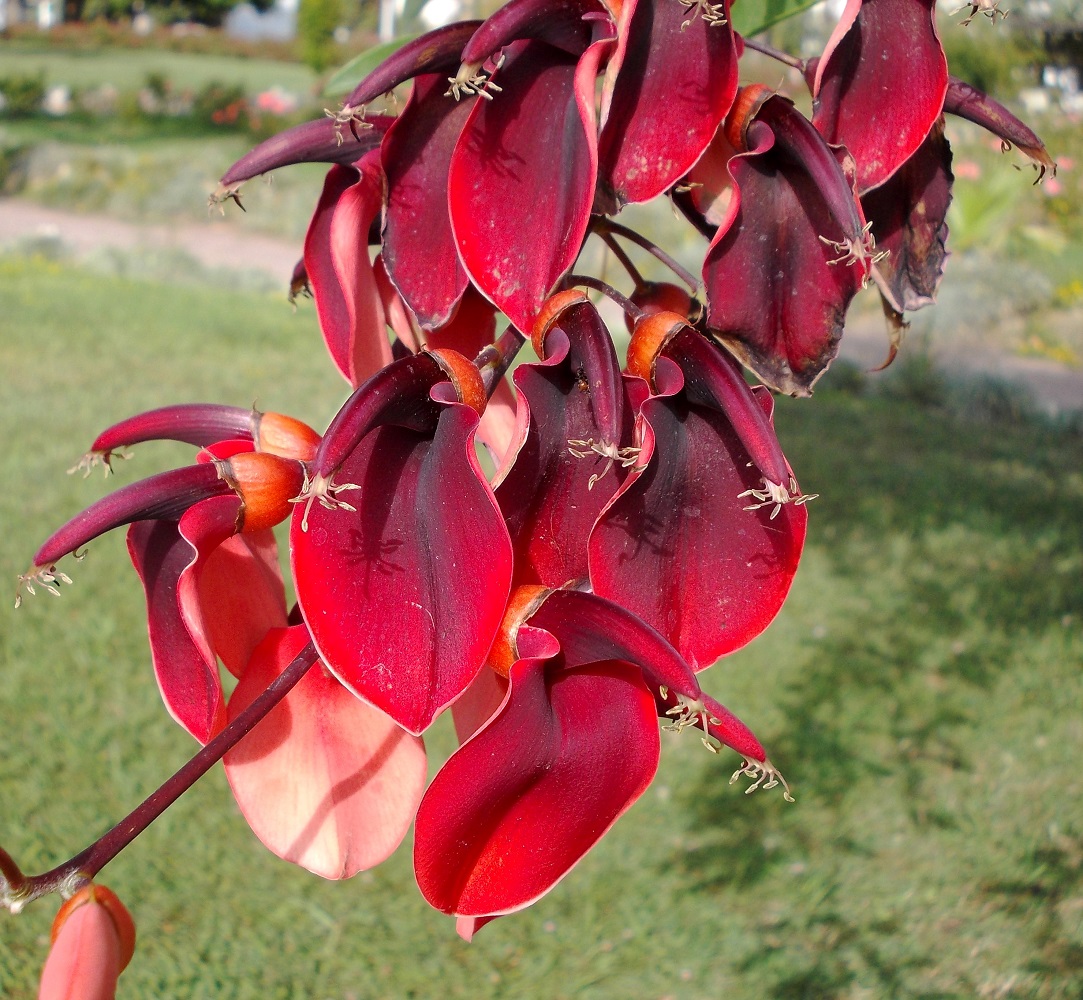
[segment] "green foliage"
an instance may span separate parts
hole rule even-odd
[[[1033,85],[1042,56],[1041,49],[1029,36],[1010,30],[1010,26],[1001,25],[996,32],[973,30],[984,26],[979,24],[964,29],[955,23],[942,24],[941,39],[953,75],[1002,100],[1012,100],[1021,87]]]
[[[739,3],[735,5],[731,15],[736,29],[743,35],[752,36],[805,11],[816,4],[820,0],[762,0],[756,3]]]
[[[1083,990],[1083,796],[1079,795],[1083,706],[1083,563],[1077,522],[1083,499],[1083,442],[1040,424],[1018,422],[997,402],[980,423],[913,403],[918,391],[887,398],[843,370],[831,371],[814,401],[779,399],[776,424],[803,487],[824,494],[810,506],[810,543],[790,601],[766,635],[702,676],[708,690],[753,724],[797,793],[795,806],[763,792],[747,797],[726,783],[734,763],[707,755],[694,736],[665,734],[661,771],[648,793],[571,875],[527,913],[497,920],[468,947],[417,895],[407,844],[386,864],[347,883],[325,882],[271,857],[254,841],[217,769],[108,868],[102,877],[131,907],[141,933],[135,959],[120,981],[120,997],[298,997],[649,1000],[804,1000],[990,997],[1077,1000]],[[322,427],[347,391],[325,359],[311,306],[292,314],[281,298],[112,278],[36,258],[0,258],[7,317],[0,358],[8,377],[0,421],[16,429],[0,459],[0,578],[22,573],[39,538],[104,491],[191,457],[182,446],[142,445],[111,481],[64,476],[96,428],[167,400],[204,399],[289,412]],[[47,869],[119,818],[195,749],[162,708],[147,655],[143,602],[120,533],[94,543],[59,601],[40,595],[19,610],[0,606],[0,840],[29,871]],[[53,912],[43,900],[16,917],[0,912],[0,992],[6,1000],[32,1000]],[[425,738],[435,765],[454,745],[448,728]],[[932,399],[952,399],[953,389],[939,385]]]
[[[323,96],[334,97],[349,93],[385,59],[401,48],[416,36],[407,35],[374,46],[363,51],[338,68],[323,87]]]
[[[333,65],[337,57],[337,48],[334,41],[334,32],[341,22],[343,14],[342,0],[300,0],[297,24],[299,47],[302,61],[317,72],[322,72]]]
[[[16,74],[0,77],[0,92],[5,100],[0,115],[15,117],[26,117],[40,112],[45,94],[46,80],[44,72],[40,71],[33,74]]]

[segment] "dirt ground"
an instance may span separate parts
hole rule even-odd
[[[228,220],[212,213],[204,223],[180,222],[167,225],[139,225],[103,215],[77,214],[47,208],[22,199],[0,199],[0,250],[20,247],[39,239],[57,240],[77,260],[90,260],[107,249],[131,253],[179,251],[209,270],[232,270],[263,273],[285,290],[301,251],[300,244],[246,231]],[[993,350],[966,349],[965,353],[938,348],[931,351],[934,363],[967,376],[984,376],[1026,387],[1038,408],[1053,415],[1083,409],[1083,370],[1045,359],[1020,357]],[[886,354],[886,337],[880,317],[865,311],[856,315],[842,340],[841,357],[869,370],[881,364]]]

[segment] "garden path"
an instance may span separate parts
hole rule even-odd
[[[256,233],[214,215],[202,223],[185,221],[152,225],[136,224],[105,215],[79,214],[48,208],[23,199],[0,198],[0,250],[38,238],[58,239],[77,259],[89,258],[107,248],[137,253],[142,250],[180,250],[206,268],[257,271],[269,275],[285,289],[301,251],[299,243]],[[971,376],[985,376],[1025,387],[1041,410],[1054,414],[1083,410],[1083,370],[1045,359],[1020,357],[994,349],[956,353],[942,348],[933,352],[934,361],[948,370]],[[882,323],[877,316],[860,315],[848,327],[842,342],[841,356],[866,370],[882,363],[887,347]]]

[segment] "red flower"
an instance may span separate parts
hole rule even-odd
[[[128,549],[146,592],[150,641],[155,673],[166,707],[182,727],[205,744],[225,723],[225,700],[217,666],[217,656],[237,675],[268,628],[285,625],[285,596],[271,527],[291,513],[289,500],[299,492],[304,476],[302,459],[311,455],[317,436],[303,424],[279,416],[210,405],[169,407],[132,418],[103,431],[81,465],[89,469],[96,461],[108,465],[119,448],[143,441],[166,438],[203,446],[196,464],[122,487],[68,522],[40,547],[30,571],[20,581],[31,594],[37,583],[56,593],[57,583],[71,581],[55,564],[105,532],[130,523]]]
[[[477,369],[461,355],[448,351],[416,355],[393,363],[356,390],[329,427],[312,462],[300,504],[293,517],[290,540],[293,575],[302,612],[323,659],[343,684],[413,733],[421,733],[445,707],[459,697],[480,670],[499,623],[511,582],[511,552],[506,528],[475,455],[473,439],[486,398]]]

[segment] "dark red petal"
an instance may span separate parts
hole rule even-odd
[[[944,105],[944,111],[972,121],[1000,137],[1003,143],[1016,146],[1031,160],[1039,171],[1040,181],[1048,170],[1056,174],[1056,166],[1041,139],[1027,125],[1012,114],[1008,109],[980,90],[954,77],[950,77]]]
[[[769,126],[757,121],[749,131],[752,151],[731,157],[728,170],[736,183],[723,220],[707,254],[703,271],[708,300],[708,325],[743,363],[769,385],[792,395],[809,395],[813,384],[836,355],[848,305],[864,281],[864,264],[847,262],[845,248],[850,236],[840,228],[833,209],[821,192],[822,181],[799,162],[777,152]]]
[[[387,129],[394,120],[391,116],[375,115],[366,120],[372,128],[358,129],[355,137],[348,128],[328,117],[300,124],[277,134],[262,142],[230,167],[219,182],[223,188],[230,189],[253,177],[284,166],[306,162],[322,162],[346,165],[353,164],[368,152],[379,146]]]
[[[452,706],[452,713],[457,738],[460,744],[464,743],[486,724],[502,706],[506,698],[508,687],[507,679],[491,669],[483,669],[463,694]]]
[[[611,202],[606,211],[618,211],[623,204],[647,201],[673,185],[692,166],[707,147],[733,102],[738,80],[734,36],[731,25],[710,25],[694,10],[690,11],[673,0],[626,0],[621,10],[620,42],[607,70],[607,87],[603,97],[603,124],[599,141],[599,195],[604,191]]]
[[[138,521],[165,518],[175,519],[194,504],[211,497],[228,495],[235,498],[233,491],[213,464],[199,464],[165,472],[125,486],[107,495],[73,518],[50,536],[40,547],[34,558],[34,568],[49,568],[64,556],[83,548],[92,540],[113,529]],[[34,581],[34,574],[28,574],[29,583]]]
[[[662,634],[629,610],[597,594],[566,590],[550,593],[528,620],[530,629],[549,633],[558,641],[566,666],[573,667],[608,660],[620,660],[637,666],[648,683],[655,687],[663,686],[695,701],[702,693],[690,666]],[[520,655],[532,648],[523,646],[523,639],[516,637]]]
[[[346,686],[417,734],[465,690],[482,666],[501,619],[512,577],[510,543],[496,504],[474,455],[473,438],[479,416],[464,404],[444,406],[434,427],[421,431],[386,425],[366,435],[339,466],[338,482],[358,485],[358,491],[341,494],[357,511],[312,505],[304,531],[304,511],[295,513],[291,534],[293,569],[300,604],[322,657]]]
[[[388,201],[384,224],[382,257],[389,276],[425,331],[441,326],[449,321],[469,282],[457,256],[447,201],[448,172],[452,154],[472,105],[470,100],[456,101],[445,96],[447,77],[434,74],[418,77],[407,105],[384,141],[381,154],[388,185]]]
[[[479,66],[505,46],[519,40],[535,40],[547,43],[577,57],[587,48],[595,31],[602,30],[609,34],[615,32],[609,8],[599,0],[510,0],[498,9],[478,28],[462,51],[462,63],[472,66]],[[599,18],[607,22],[608,28],[601,28]]]
[[[878,262],[872,274],[878,287],[894,309],[900,313],[921,308],[934,303],[947,255],[946,245],[948,230],[946,219],[952,196],[951,150],[945,137],[942,118],[912,157],[885,184],[863,196],[862,203],[866,216],[870,219],[878,250],[887,252],[887,256]]]
[[[390,344],[386,333],[382,303],[368,252],[368,230],[382,208],[383,179],[378,152],[374,151],[353,167],[336,166],[331,169],[305,239],[304,263],[315,301],[321,329],[333,361],[345,378],[355,386],[391,360]]]
[[[936,0],[850,0],[818,64],[814,86],[814,123],[830,144],[845,144],[856,160],[860,193],[882,184],[916,151],[941,113],[948,82],[947,63],[935,24]]]
[[[130,527],[128,535],[129,552],[146,594],[151,651],[156,678],[166,707],[177,722],[202,744],[208,742],[225,722],[225,701],[215,658],[202,617],[198,589],[199,565],[217,545],[233,534],[241,505],[240,499],[232,495],[204,501],[188,512],[182,525],[166,521],[140,521]]]
[[[512,666],[510,696],[502,712],[449,759],[431,784],[417,813],[415,843],[415,873],[423,895],[436,909],[461,916],[492,916],[521,909],[552,889],[646,789],[658,768],[659,740],[654,701],[635,669],[621,663],[600,663],[577,669],[547,670],[542,662],[522,659]]]
[[[424,746],[419,737],[409,736],[382,713],[358,700],[317,662],[276,707],[224,757],[224,769],[242,813],[258,837],[275,854],[328,879],[346,878],[381,863],[396,849],[408,830],[425,787],[427,769]],[[310,640],[306,628],[300,626],[272,631],[256,650],[228,704],[231,721],[263,692]]]
[[[704,378],[705,365],[688,365],[687,387],[674,366],[662,393],[644,402],[641,411],[645,424],[640,462],[645,471],[633,475],[600,518],[590,540],[590,574],[596,592],[624,606],[662,633],[695,669],[702,669],[759,635],[780,610],[792,582],[804,543],[807,517],[803,504],[760,505],[747,491],[763,491],[766,477],[778,484],[778,473],[765,471],[756,463],[765,448],[749,447],[759,435],[747,415],[736,421],[727,414],[723,394]],[[770,437],[771,394],[745,387],[747,405],[758,409]],[[790,489],[787,465],[780,484]]]
[[[452,224],[461,260],[475,285],[521,330],[529,331],[545,297],[576,259],[587,230],[593,197],[597,158],[594,89],[599,60],[611,43],[606,41],[593,44],[579,60],[565,52],[541,42],[518,42],[506,48],[506,62],[492,76],[502,89],[492,100],[477,100],[452,158],[448,187]]]
[[[407,356],[383,368],[355,390],[333,419],[321,441],[311,465],[315,472],[326,477],[332,476],[348,458],[368,433],[384,424],[394,424],[420,432],[428,432],[435,426],[440,407],[430,396],[433,387],[447,380],[447,376],[430,354]]]
[[[593,305],[585,300],[564,310],[545,340],[545,362],[519,365],[513,377],[520,396],[516,411],[524,415],[520,422],[521,439],[514,462],[495,491],[515,547],[515,583],[557,587],[587,576],[587,539],[597,517],[636,460],[631,450],[634,423],[626,399],[619,364],[609,333]],[[602,451],[624,458],[604,458]]]
[[[201,447],[226,439],[252,438],[254,417],[258,414],[253,409],[205,403],[173,405],[138,414],[121,421],[102,431],[91,445],[91,451],[106,454],[139,443],[156,440],[175,440]]]
[[[482,21],[461,21],[427,33],[407,43],[391,55],[365,78],[345,100],[344,105],[355,108],[361,107],[393,90],[402,83],[419,75],[455,71],[461,62],[460,53]]]

